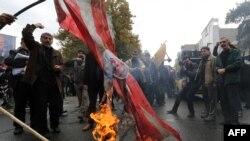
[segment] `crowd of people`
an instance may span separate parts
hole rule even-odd
[[[94,127],[94,121],[90,118],[90,114],[97,111],[98,96],[100,105],[105,92],[104,87],[104,73],[91,53],[86,53],[82,50],[79,50],[75,58],[64,63],[61,53],[52,47],[53,37],[50,33],[44,32],[40,37],[40,42],[34,40],[33,32],[38,28],[41,29],[45,27],[40,23],[36,24],[29,24],[23,29],[21,45],[12,56],[5,59],[4,64],[9,67],[0,67],[0,92],[5,95],[12,91],[14,98],[14,115],[25,123],[25,109],[27,105],[30,109],[30,126],[45,137],[50,138],[50,129],[55,133],[60,133],[59,121],[60,115],[64,112],[63,103],[64,93],[68,91],[64,89],[70,87],[76,95],[78,100],[79,114],[78,118],[82,121],[87,119],[87,125],[81,129],[86,131]],[[171,114],[177,114],[178,108],[182,100],[186,98],[189,112],[188,117],[192,119],[195,115],[195,109],[193,103],[194,96],[198,89],[202,88],[204,104],[204,110],[200,116],[206,121],[215,121],[216,117],[218,97],[221,105],[224,118],[223,124],[239,124],[239,115],[242,111],[239,86],[240,82],[240,74],[242,59],[240,54],[240,50],[232,46],[227,38],[221,36],[218,46],[222,48],[221,52],[212,55],[209,47],[201,47],[201,53],[202,57],[199,64],[194,63],[189,56],[184,56],[182,60],[180,73],[183,79],[182,84],[182,88],[179,94],[177,94],[176,100],[172,108],[168,113]],[[152,106],[157,105],[162,107],[165,103],[165,96],[171,97],[175,96],[175,72],[173,68],[169,66],[164,66],[164,60],[158,68],[153,61],[149,52],[145,52],[140,58],[138,51],[134,51],[130,59],[125,62],[129,67],[131,73],[140,86],[148,101]],[[0,17],[0,26],[10,24],[15,21],[15,17],[11,15],[3,13]],[[69,77],[65,76],[63,70],[66,66],[72,68],[71,83],[69,85]],[[23,133],[23,127],[14,122],[15,129],[14,134],[19,134]],[[49,114],[50,128],[48,127],[47,118],[47,111],[49,108]],[[4,100],[8,105],[8,99]]]
[[[47,138],[51,138],[51,130],[55,133],[60,133],[59,120],[60,116],[66,111],[63,108],[63,97],[68,94],[68,88],[70,88],[72,95],[76,94],[78,100],[79,116],[80,120],[88,119],[88,124],[81,130],[86,131],[92,128],[94,123],[93,119],[90,118],[90,113],[96,112],[97,97],[102,98],[104,93],[103,80],[103,72],[90,52],[86,54],[83,50],[79,50],[77,56],[71,60],[64,63],[61,53],[52,47],[53,39],[52,34],[46,32],[40,35],[40,42],[35,41],[33,33],[37,28],[43,29],[45,27],[40,23],[35,24],[27,24],[22,33],[22,38],[21,45],[18,49],[10,51],[10,56],[3,60],[4,67],[1,67],[0,82],[1,87],[1,92],[4,97],[4,102],[2,105],[6,108],[10,98],[6,98],[12,94],[6,94],[11,90],[13,91],[14,101],[14,116],[25,123],[25,118],[26,108],[30,107],[30,126],[40,134]],[[16,17],[9,14],[4,13],[0,15],[0,23],[2,27],[15,21]],[[14,131],[14,135],[23,134],[23,127],[14,122],[15,127]],[[72,67],[72,75],[68,76],[62,70],[67,67]],[[50,128],[48,127],[47,116],[47,110],[49,110],[49,120]]]
[[[202,91],[204,103],[204,109],[201,114],[201,118],[205,121],[215,121],[217,113],[217,103],[220,102],[221,107],[224,119],[223,124],[229,124],[236,125],[240,124],[239,119],[242,115],[242,100],[246,101],[248,106],[248,99],[241,99],[240,94],[240,87],[241,81],[241,77],[242,59],[241,54],[239,49],[232,45],[229,40],[225,37],[221,37],[212,54],[209,47],[201,47],[201,55],[202,57],[199,65],[193,62],[192,61],[189,56],[183,56],[183,63],[181,63],[181,68],[180,72],[183,78],[182,85],[182,89],[177,97],[174,105],[170,111],[167,112],[170,114],[177,114],[178,107],[181,101],[185,96],[189,112],[188,117],[191,118],[195,116],[195,112],[194,108],[193,103],[194,96],[198,89],[202,87]],[[249,92],[245,94],[249,96]]]

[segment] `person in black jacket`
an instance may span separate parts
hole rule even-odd
[[[40,23],[35,24],[29,24],[23,29],[22,33],[24,41],[26,45],[30,52],[30,56],[24,78],[24,81],[30,84],[32,88],[32,94],[34,94],[35,119],[35,126],[37,131],[46,137],[50,139],[50,131],[47,124],[47,108],[49,108],[50,120],[50,127],[54,133],[60,133],[61,131],[59,127],[59,118],[63,110],[61,105],[63,101],[62,102],[61,90],[62,92],[61,86],[61,82],[60,77],[63,67],[63,59],[61,53],[57,50],[56,50],[51,46],[53,42],[53,38],[52,34],[46,32],[41,34],[40,39],[41,43],[37,42],[34,38],[33,33],[36,28],[41,28],[45,27]]]
[[[84,77],[84,89],[87,89],[89,98],[89,106],[87,112],[88,119],[88,123],[84,128],[83,126],[82,131],[86,131],[91,129],[92,127],[93,129],[94,121],[94,120],[90,118],[90,114],[94,112],[96,112],[96,106],[98,95],[99,93],[99,96],[100,102],[102,98],[104,93],[104,74],[94,57],[91,53],[88,53],[86,56],[85,64]]]
[[[14,100],[15,104],[14,113],[15,117],[24,122],[25,122],[25,109],[29,101],[30,113],[31,127],[35,126],[34,125],[33,112],[32,100],[33,101],[31,98],[31,92],[30,90],[31,88],[29,84],[23,81],[25,70],[28,61],[29,55],[29,51],[26,46],[22,38],[21,40],[21,46],[15,51],[15,55],[14,55],[8,59],[6,59],[6,60],[11,68],[12,73],[10,81],[11,81],[11,86],[13,89]],[[15,130],[14,128],[14,133],[15,135],[23,133],[23,129],[21,126],[14,122]]]
[[[177,111],[180,103],[184,97],[186,97],[187,103],[187,104],[189,111],[188,117],[192,119],[195,115],[195,113],[193,105],[193,100],[195,92],[199,89],[201,85],[199,81],[199,75],[197,71],[198,70],[198,66],[197,64],[192,62],[189,56],[184,56],[183,59],[184,64],[181,67],[181,72],[185,78],[183,85],[183,87],[180,93],[176,99],[175,103],[172,109],[173,110],[168,111],[169,114],[177,114]]]

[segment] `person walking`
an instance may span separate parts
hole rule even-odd
[[[192,62],[189,56],[184,56],[183,59],[183,63],[181,67],[181,73],[185,78],[182,84],[182,88],[183,87],[181,91],[177,97],[173,106],[171,110],[167,112],[170,114],[177,114],[177,111],[181,101],[186,97],[187,101],[187,105],[189,110],[189,115],[188,113],[187,117],[192,118],[195,116],[195,113],[193,105],[193,100],[195,92],[199,89],[201,85],[200,86],[199,77],[198,79],[199,75],[197,73],[198,66],[197,64]]]

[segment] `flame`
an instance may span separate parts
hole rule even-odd
[[[99,112],[95,113],[91,113],[90,116],[96,123],[96,126],[92,133],[94,137],[95,140],[100,141],[115,141],[117,137],[117,127],[116,125],[118,124],[119,120],[117,116],[113,114],[111,109],[107,104],[103,104],[102,106],[101,104],[101,109]]]

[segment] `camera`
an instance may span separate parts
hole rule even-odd
[[[183,66],[185,64],[181,61],[179,61],[179,66]]]

